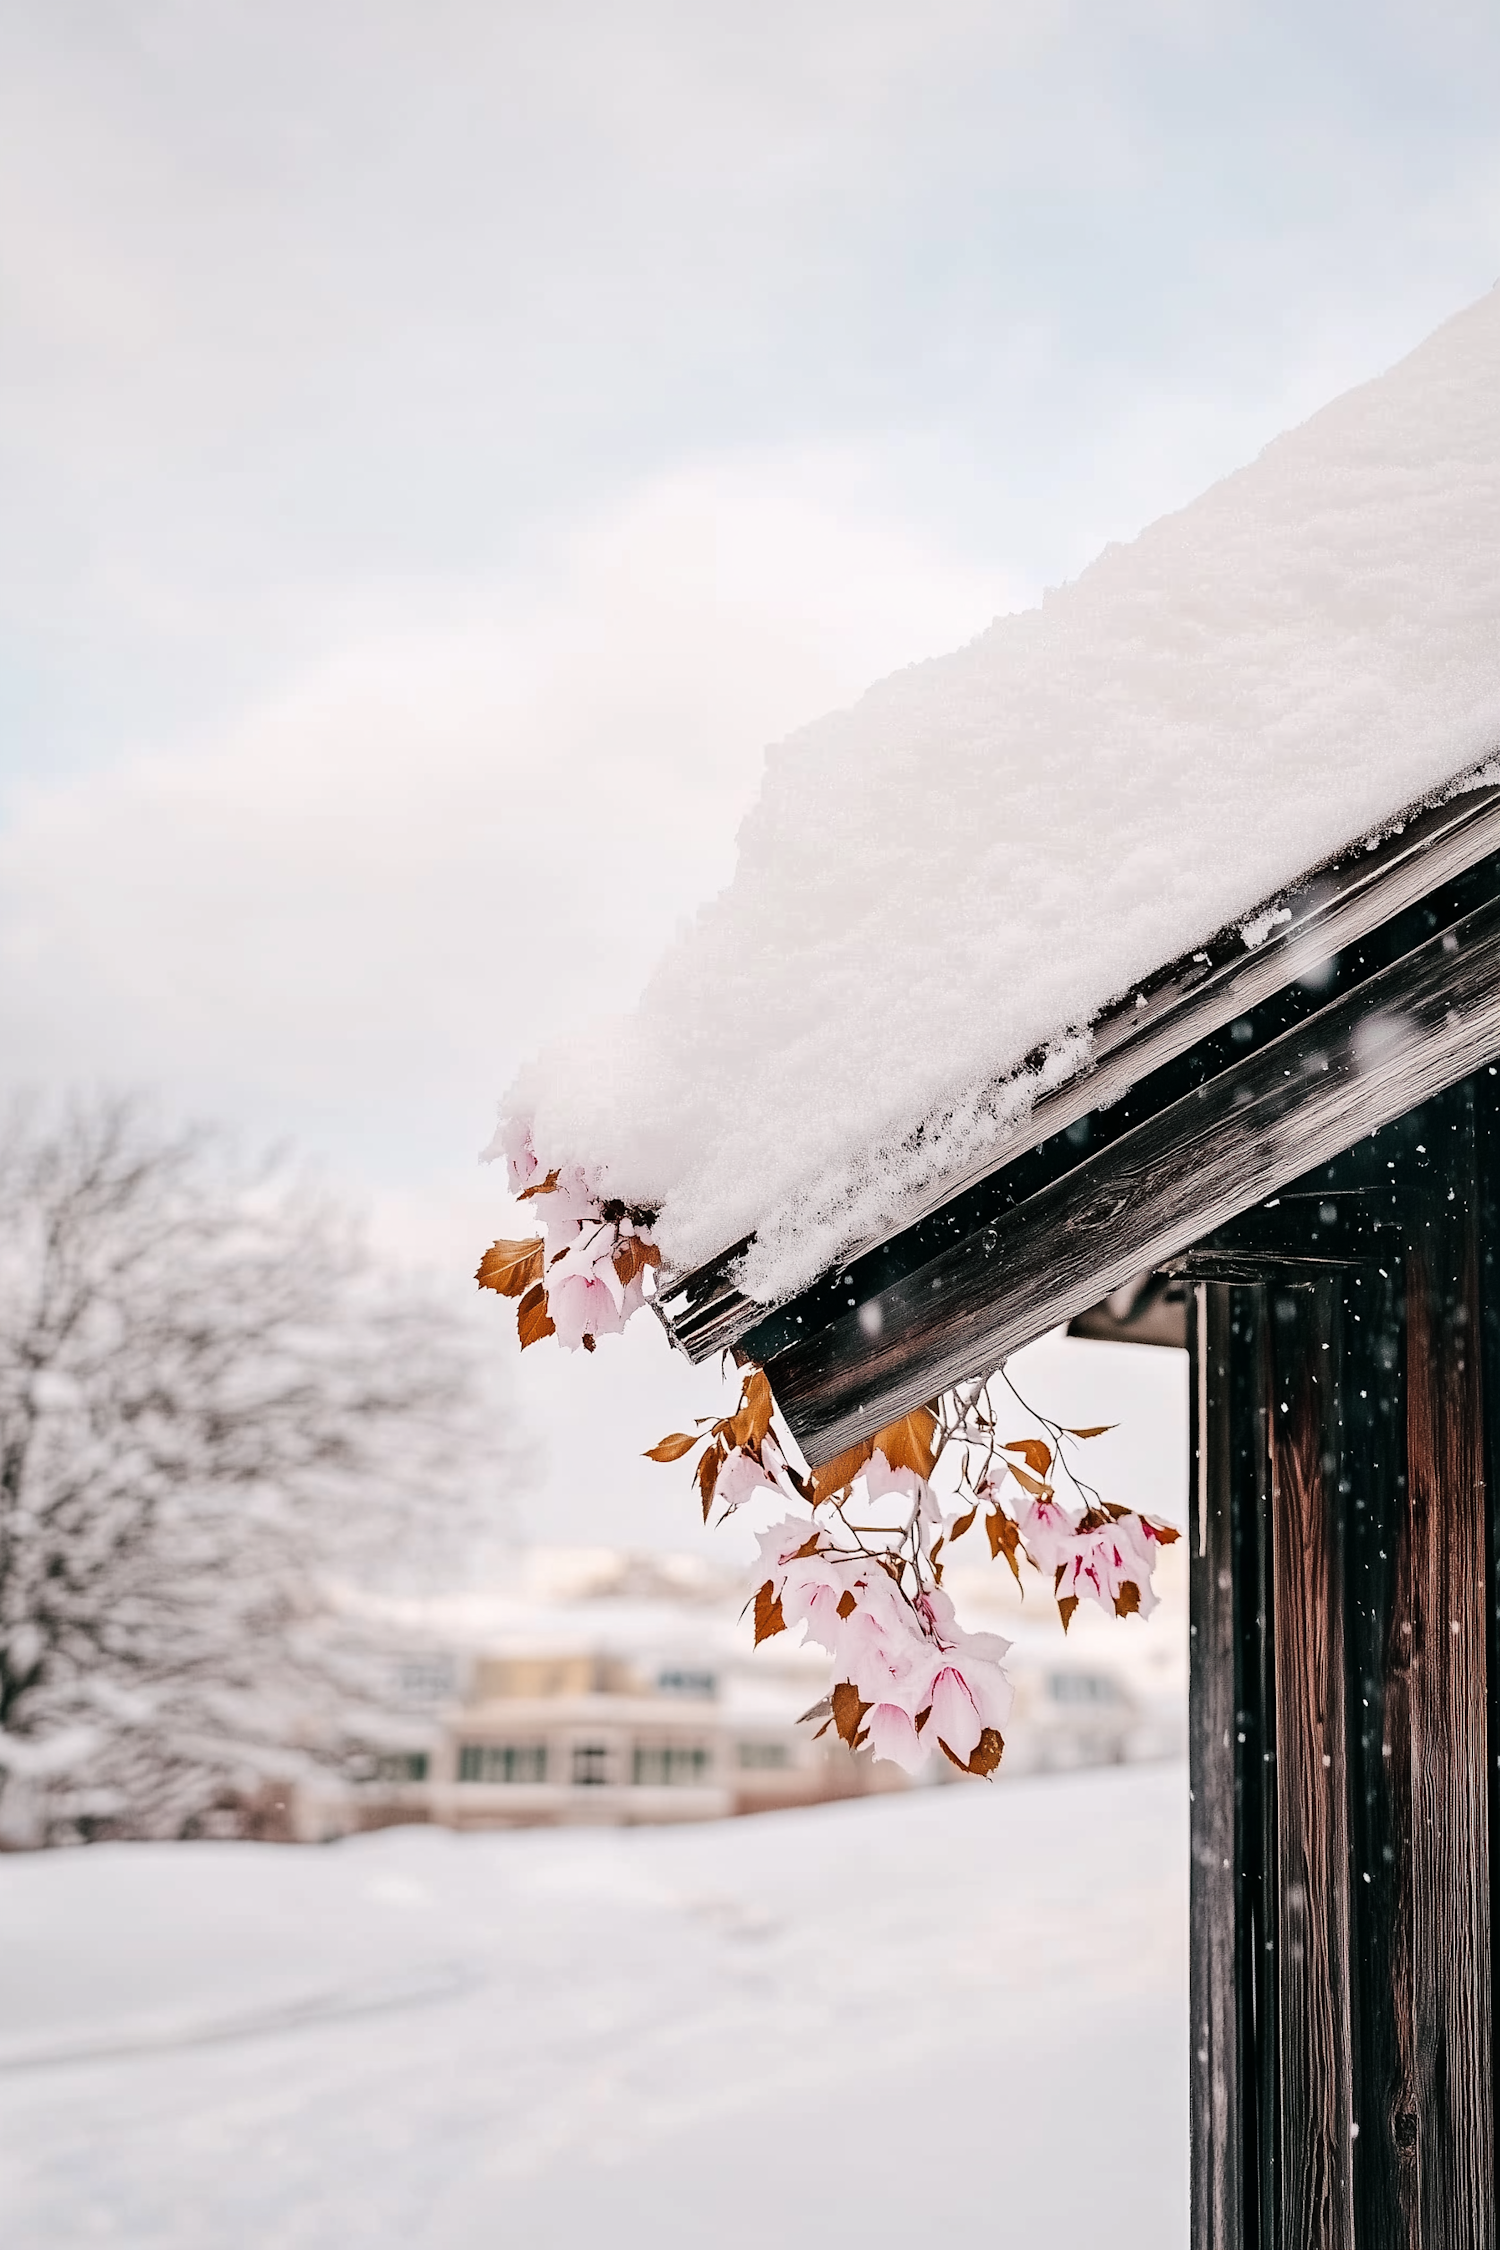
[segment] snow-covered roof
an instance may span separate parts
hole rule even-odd
[[[1443,791],[1500,749],[1500,288],[1380,378],[1343,396],[1198,499],[954,654],[905,669],[771,751],[760,800],[742,827],[735,877],[667,952],[631,1015],[544,1052],[512,1095],[548,1164],[580,1159],[625,1201],[660,1206],[656,1234],[668,1267],[682,1274],[754,1234],[738,1278],[753,1297],[781,1298],[885,1230],[948,1175],[968,1170],[1044,1084],[1078,1067],[1093,1017],[1162,965],[1239,921],[1255,943],[1257,911],[1306,870]]]

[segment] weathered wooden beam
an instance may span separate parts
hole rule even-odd
[[[1089,1069],[1038,1098],[1029,1112],[1000,1134],[977,1162],[941,1181],[905,1209],[899,1226],[845,1250],[843,1264],[858,1259],[1010,1162],[1019,1151],[1065,1130],[1088,1113],[1117,1100],[1132,1086],[1388,921],[1432,890],[1474,866],[1500,847],[1500,789],[1484,788],[1408,817],[1368,849],[1360,848],[1288,886],[1268,908],[1286,914],[1259,946],[1248,951],[1238,924],[1137,987],[1093,1026]],[[743,1295],[733,1271],[750,1242],[747,1236],[706,1266],[667,1284],[656,1307],[676,1345],[700,1361],[738,1341],[771,1308]]]
[[[988,1369],[1021,1345],[1077,1314],[1132,1276],[1167,1259],[1356,1141],[1500,1055],[1500,900],[1491,900],[1355,986],[1290,1030],[1148,1118],[1039,1192],[766,1361],[779,1402],[808,1459],[822,1462],[955,1381]]]

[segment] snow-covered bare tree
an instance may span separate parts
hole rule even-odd
[[[0,1131],[0,1840],[21,1843],[92,1834],[172,1836],[204,1832],[311,1763],[336,1758],[359,1733],[367,1680],[346,1638],[328,1630],[325,1587],[451,1559],[499,1499],[511,1455],[468,1328],[370,1259],[349,1216],[281,1159],[247,1164],[211,1133],[162,1131],[128,1101],[15,1110]]]

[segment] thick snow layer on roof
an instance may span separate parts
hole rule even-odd
[[[631,1016],[545,1053],[514,1094],[546,1164],[578,1158],[602,1170],[608,1192],[661,1206],[658,1238],[669,1264],[684,1272],[754,1231],[743,1285],[767,1299],[804,1284],[856,1242],[899,1222],[905,1202],[976,1156],[1038,1088],[1023,1059],[1050,1045],[1053,1075],[1072,1069],[1092,1018],[1142,977],[1253,911],[1310,866],[1374,831],[1500,748],[1500,289],[1446,325],[1387,375],[1342,397],[1186,508],[1100,558],[1036,609],[1000,619],[964,650],[901,672],[771,752],[761,799],[742,827],[735,878],[667,953]]]

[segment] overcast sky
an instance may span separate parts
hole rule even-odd
[[[1113,0],[756,0],[755,6],[238,0],[0,2],[0,1068],[12,1083],[142,1083],[174,1107],[298,1141],[372,1208],[386,1238],[467,1282],[478,1249],[506,1220],[497,1182],[473,1163],[509,1076],[547,1027],[628,1002],[673,923],[725,880],[764,744],[910,659],[951,647],[1196,491],[1348,384],[1380,370],[1500,274],[1500,13],[1492,6]],[[700,1395],[645,1331],[580,1371],[527,1354],[524,1406],[555,1438],[543,1521],[559,1536],[661,1536],[682,1501],[636,1481],[585,1490],[584,1443],[596,1413],[617,1417],[621,1459]]]

